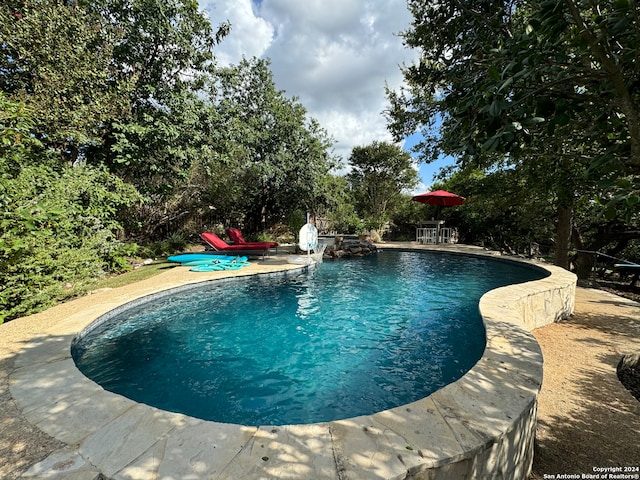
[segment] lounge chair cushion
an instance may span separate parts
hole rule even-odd
[[[234,244],[241,245],[245,245],[257,243],[268,243],[270,246],[270,248],[274,248],[278,246],[278,242],[248,242],[244,239],[242,234],[240,230],[235,228],[228,228],[226,231],[233,245]]]
[[[230,245],[225,242],[213,232],[205,232],[200,235],[205,242],[216,250],[221,251],[265,251],[271,248],[271,242],[253,242],[240,245]]]

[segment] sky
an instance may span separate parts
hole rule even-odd
[[[382,113],[388,105],[385,94],[385,85],[397,90],[403,80],[400,65],[412,63],[417,53],[405,47],[397,34],[411,25],[412,17],[406,6],[405,0],[199,0],[201,8],[207,13],[214,27],[228,19],[232,24],[231,32],[215,50],[220,65],[236,64],[244,57],[269,58],[277,89],[283,90],[288,98],[296,97],[307,110],[336,141],[335,153],[347,160],[353,146],[365,146],[375,141],[392,141]],[[431,185],[433,175],[439,168],[438,164],[422,165],[417,169],[423,181],[415,191],[424,191]],[[410,142],[401,146],[410,149]]]

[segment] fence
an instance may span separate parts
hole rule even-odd
[[[630,261],[612,256],[598,251],[584,250],[575,250],[579,254],[592,256],[591,280],[595,283],[606,281],[616,281],[615,275],[620,282],[626,282],[631,276],[631,282],[630,286],[633,287],[638,280],[640,273],[640,265]],[[629,268],[620,267],[623,265],[634,266]]]

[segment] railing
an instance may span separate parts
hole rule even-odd
[[[578,254],[593,255],[593,264],[591,270],[591,276],[593,281],[596,281],[598,278],[603,280],[606,279],[607,273],[608,271],[616,269],[616,266],[621,265],[637,265],[640,270],[640,264],[606,254],[598,251],[584,250],[576,250]],[[625,276],[622,270],[618,270],[618,273],[623,277]],[[635,276],[639,275],[635,272]],[[634,279],[631,283],[635,283]],[[603,260],[599,262],[600,258]]]

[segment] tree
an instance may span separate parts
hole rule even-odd
[[[353,196],[353,192],[349,188],[348,179],[343,175],[328,174],[325,178],[323,187],[326,192],[326,201],[323,209],[313,211],[318,213],[323,217],[327,218],[331,230],[342,233],[356,233],[363,230],[363,226],[362,221],[356,211],[355,200]]]
[[[352,169],[348,176],[354,194],[359,203],[360,212],[369,220],[371,227],[381,234],[389,218],[390,211],[399,199],[403,190],[409,189],[417,185],[418,177],[411,156],[396,145],[385,142],[375,141],[368,146],[354,147],[349,158],[349,163]]]
[[[93,162],[105,163],[116,173],[138,187],[143,193],[154,196],[154,202],[162,202],[162,196],[171,194],[174,187],[184,181],[193,161],[206,153],[210,143],[206,137],[210,132],[205,128],[210,124],[208,107],[200,95],[206,84],[215,74],[213,48],[229,31],[229,24],[221,24],[216,33],[196,2],[188,0],[100,0],[87,3],[87,8],[104,19],[108,27],[122,33],[114,42],[112,60],[118,78],[134,84],[127,98],[131,114],[112,123],[105,148],[93,150],[89,156]]]
[[[0,322],[36,311],[79,292],[96,277],[126,268],[124,257],[128,252],[126,245],[118,239],[119,226],[116,217],[120,209],[140,200],[133,188],[100,167],[36,164],[29,160],[41,156],[41,146],[30,134],[33,124],[31,111],[22,103],[9,101],[0,93],[1,120],[0,137]],[[31,149],[40,152],[35,156]]]
[[[544,220],[552,216],[555,209],[553,197],[529,184],[533,176],[525,173],[520,169],[504,169],[491,172],[469,167],[456,172],[440,184],[434,187],[457,192],[467,198],[464,207],[453,209],[443,209],[442,214],[448,223],[456,226],[463,242],[482,245],[513,254],[532,253],[533,245],[540,244],[545,252],[552,244],[554,234],[553,225]]]
[[[105,127],[111,120],[128,113],[127,85],[117,81],[111,60],[112,40],[118,36],[103,24],[101,18],[74,4],[39,1],[5,2],[0,12],[2,39],[0,43],[0,119],[0,213],[0,322],[33,312],[80,292],[98,276],[128,268],[125,256],[131,252],[128,246],[117,237],[121,229],[116,217],[120,210],[141,200],[135,189],[100,166],[94,167],[86,164],[88,150],[103,143]]]
[[[108,272],[127,270],[128,265],[124,258],[129,252],[127,246],[118,239],[119,225],[115,216],[120,209],[140,200],[135,190],[105,170],[89,166],[52,168],[45,165],[24,166],[16,177],[0,176],[0,308],[0,322],[40,310],[56,302],[82,292],[92,281]]]
[[[625,208],[640,203],[638,179],[640,161],[638,140],[640,93],[636,87],[640,74],[640,67],[635,59],[640,38],[640,16],[636,3],[624,0],[615,3],[538,0],[452,2],[443,5],[417,1],[408,2],[415,19],[411,29],[403,33],[407,45],[422,50],[419,63],[403,69],[409,88],[400,92],[390,92],[390,127],[397,137],[432,124],[437,117],[443,120],[437,136],[429,135],[420,147],[423,159],[430,160],[442,153],[456,156],[461,167],[472,165],[483,169],[516,168],[535,175],[529,183],[533,188],[546,189],[554,199],[557,211],[556,263],[567,267],[573,211],[577,200],[599,188],[604,200]]]
[[[33,1],[6,2],[0,12],[0,23],[2,27],[0,46],[0,88],[12,101],[23,102],[31,111],[31,135],[41,143],[44,151],[52,150],[57,154],[55,160],[59,163],[73,163],[89,145],[102,145],[105,127],[113,120],[128,114],[130,106],[127,97],[131,84],[117,80],[117,72],[112,62],[113,45],[119,38],[118,32],[104,24],[103,19],[81,7],[63,2]],[[37,161],[41,162],[45,159],[41,155]]]
[[[244,213],[242,220],[251,231],[264,230],[269,226],[283,220],[287,212],[296,209],[317,209],[324,201],[326,190],[322,189],[322,179],[336,163],[328,151],[333,142],[314,119],[308,119],[306,109],[295,99],[286,98],[285,92],[277,90],[267,61],[253,58],[219,71],[219,80],[210,93],[210,101],[219,118],[216,127],[219,149],[211,156],[220,165],[211,167],[214,171],[227,170],[221,175],[230,182],[222,194],[230,195],[237,194],[231,199],[211,199],[212,205],[231,202]]]

